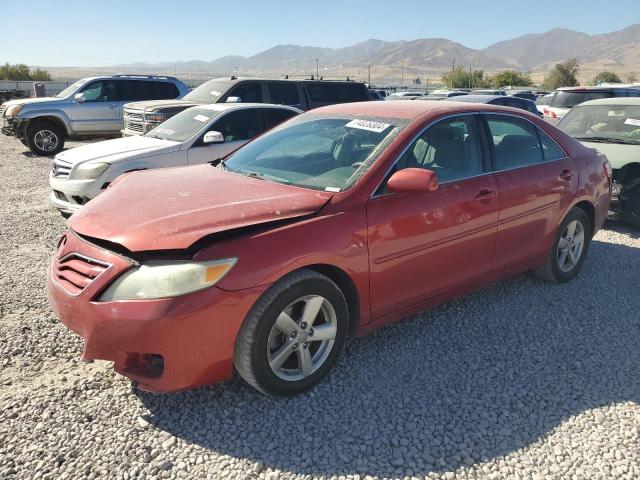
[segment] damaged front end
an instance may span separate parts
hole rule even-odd
[[[613,174],[612,183],[611,202],[609,212],[609,218],[613,220],[630,223],[640,227],[640,164],[631,164],[619,169],[614,169]]]

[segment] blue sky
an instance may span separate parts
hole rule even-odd
[[[484,0],[420,1],[404,2],[369,0],[279,0],[249,0],[230,2],[195,0],[107,0],[98,2],[77,0],[2,0],[1,5],[0,62],[21,63],[48,66],[99,66],[125,63],[191,60],[211,60],[224,55],[252,55],[275,45],[284,43],[330,47],[343,47],[371,38],[390,41],[434,37],[450,38],[472,48],[482,48],[496,42],[528,33],[543,32],[559,26],[592,34],[618,30],[640,21],[639,0],[623,0],[595,5],[585,0],[524,0],[508,1]]]

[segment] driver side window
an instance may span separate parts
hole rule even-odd
[[[113,82],[105,81],[98,81],[90,83],[82,91],[85,97],[85,102],[103,102],[112,101],[116,98],[115,91],[115,86]]]
[[[440,183],[468,178],[484,173],[480,131],[475,117],[471,115],[464,115],[443,120],[431,126],[409,147],[396,164],[394,171],[406,168],[424,168],[434,171],[437,175]]]

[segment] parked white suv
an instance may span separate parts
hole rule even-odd
[[[170,99],[180,98],[188,92],[188,87],[175,78],[143,75],[115,75],[108,76],[84,78],[71,85],[54,97],[31,98],[7,101],[0,106],[0,116],[3,134],[17,137],[37,155],[54,155],[63,149],[65,138],[76,138],[119,135],[123,122],[122,110],[125,103],[137,100]]]
[[[102,141],[61,152],[54,159],[49,180],[51,188],[50,203],[65,216],[70,215],[101,193],[114,180],[123,173],[139,170],[200,164],[220,160],[259,134],[303,111],[293,107],[264,104],[210,104],[190,108],[179,113],[142,136],[134,136]]]

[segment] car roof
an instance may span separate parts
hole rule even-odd
[[[291,106],[262,103],[215,103],[211,104],[196,105],[188,109],[201,109],[220,112],[231,110],[238,110],[250,108],[275,108],[298,112],[302,112],[301,110]]]
[[[449,100],[434,101],[430,102],[425,101],[421,102],[405,100],[388,102],[374,101],[336,104],[315,109],[310,112],[328,115],[358,115],[413,120],[425,114],[439,115],[451,113],[484,111],[489,112],[498,112],[502,111],[512,113],[516,111],[521,114],[526,115],[526,111],[519,109],[487,104],[472,103]]]
[[[505,96],[497,95],[463,95],[465,96],[452,97],[451,101],[463,102],[482,103],[489,103],[493,100],[506,98]]]
[[[640,90],[640,87],[636,86],[580,86],[576,87],[560,87],[556,91],[583,92],[597,91],[625,90]]]
[[[617,106],[615,105],[623,106],[627,105],[634,106],[640,106],[640,97],[617,97],[615,98],[608,98],[592,100],[579,104],[580,107],[584,106],[597,105],[606,105]]]
[[[220,77],[212,78],[203,83],[211,81],[232,83],[231,82],[251,81],[264,82],[300,82],[317,83],[338,84],[342,83],[355,84],[363,84],[363,82],[352,80],[347,80],[346,76],[343,80],[325,79],[321,78],[317,79],[305,78],[276,78],[254,77],[235,77],[227,76],[225,77]]]

